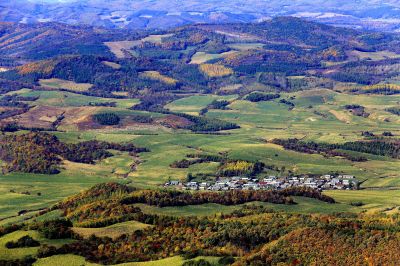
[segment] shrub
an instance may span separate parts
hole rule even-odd
[[[45,222],[39,225],[38,224],[38,229],[46,238],[51,239],[58,239],[69,238],[72,236],[72,232],[70,228],[73,226],[71,221],[64,219],[57,219],[59,220],[47,221]]]
[[[219,259],[218,263],[221,265],[230,265],[234,263],[235,261],[234,257],[230,256],[225,256],[227,257],[223,257]]]

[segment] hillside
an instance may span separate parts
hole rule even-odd
[[[3,65],[13,59],[18,63],[35,60],[53,57],[62,54],[89,54],[108,55],[109,51],[104,47],[103,42],[107,40],[112,40],[115,38],[127,37],[134,38],[141,35],[137,33],[117,31],[112,31],[83,26],[72,26],[56,23],[25,24],[0,22],[0,53],[2,56],[1,62]]]

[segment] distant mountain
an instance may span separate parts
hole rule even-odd
[[[43,23],[28,24],[7,22],[0,22],[0,65],[8,64],[11,59],[14,63],[19,64],[29,61],[54,57],[55,56],[67,54],[79,54],[83,55],[87,54],[96,55],[111,55],[108,49],[104,44],[105,41],[125,39],[127,40],[141,38],[143,35],[139,32],[134,32],[127,30],[121,30],[98,28],[87,26],[71,25],[51,22]]]
[[[82,25],[71,25],[53,22],[28,24],[8,22],[0,22],[0,65],[17,65],[32,61],[46,59],[62,55],[91,55],[107,57],[115,56],[109,49],[114,43],[118,49],[127,50],[150,34],[169,34],[174,35],[161,49],[182,49],[178,44],[186,43],[188,38],[198,30],[207,35],[213,33],[231,43],[240,42],[260,43],[264,45],[268,45],[269,49],[288,50],[326,49],[330,47],[341,47],[346,50],[359,49],[366,51],[392,50],[398,47],[398,38],[393,34],[378,33],[368,34],[364,31],[327,25],[293,17],[277,17],[270,20],[257,23],[245,23],[205,24],[191,25],[165,30],[143,30],[111,29]],[[231,50],[223,45],[219,47],[218,42],[210,44],[211,48],[205,45],[204,49],[212,49],[210,51]]]
[[[361,0],[349,1],[327,0],[272,0],[268,1],[258,0],[194,0],[178,1],[160,0],[156,1],[152,0],[61,0],[45,1],[33,0],[29,1],[15,0],[0,2],[0,21],[28,23],[41,22],[59,22],[71,24],[83,24],[113,28],[145,29],[164,28],[169,28],[192,23],[225,23],[261,21],[277,16],[297,16],[328,24],[362,29],[400,32],[400,3],[396,0]]]

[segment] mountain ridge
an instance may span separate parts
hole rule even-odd
[[[241,0],[216,2],[211,0],[205,1],[193,0],[182,2],[167,1],[163,0],[155,2],[148,0],[143,1],[121,0],[106,1],[102,0],[39,2],[29,2],[20,0],[4,3],[0,6],[0,21],[7,21],[27,23],[46,22],[53,21],[71,24],[84,24],[114,28],[149,29],[170,28],[178,26],[196,23],[218,23],[251,22],[261,21],[278,16],[296,16],[328,24],[344,26],[354,28],[395,32],[400,30],[400,17],[398,11],[400,7],[397,1],[382,0],[372,1],[361,0],[354,4],[349,3],[343,4],[336,1],[318,1],[302,0],[295,3],[287,0],[283,1],[274,0],[267,3],[257,0],[245,1]]]

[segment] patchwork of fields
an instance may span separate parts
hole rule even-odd
[[[376,155],[363,154],[368,158],[368,162],[354,162],[338,157],[326,157],[316,154],[306,155],[293,151],[285,150],[280,146],[265,142],[275,138],[291,138],[328,143],[341,143],[363,139],[361,132],[368,130],[378,135],[385,131],[391,131],[396,136],[400,135],[400,117],[385,111],[388,107],[397,106],[400,101],[400,96],[352,95],[321,89],[311,91],[283,93],[281,98],[290,99],[296,105],[292,110],[277,100],[265,102],[253,102],[245,101],[237,95],[225,96],[202,95],[186,97],[170,103],[165,107],[172,111],[196,115],[214,100],[226,100],[230,102],[226,110],[209,110],[205,116],[238,123],[242,128],[229,131],[228,134],[205,134],[189,132],[185,130],[175,130],[152,123],[132,123],[129,118],[139,112],[126,109],[138,103],[136,99],[107,99],[57,91],[21,91],[19,95],[39,97],[36,101],[29,103],[36,106],[27,113],[21,116],[20,121],[41,125],[46,122],[43,117],[51,118],[63,113],[65,117],[57,128],[63,131],[54,133],[61,141],[72,142],[96,139],[101,141],[124,142],[132,142],[137,145],[149,148],[150,152],[140,154],[140,163],[131,171],[132,158],[124,153],[116,152],[114,156],[89,166],[82,164],[65,161],[61,173],[57,175],[44,175],[13,173],[0,176],[1,192],[0,201],[1,219],[8,218],[1,223],[27,218],[15,217],[18,211],[29,210],[28,216],[36,211],[95,184],[112,180],[132,184],[138,187],[158,187],[168,180],[184,180],[189,173],[194,175],[201,174],[213,175],[219,167],[217,163],[192,164],[189,168],[170,168],[171,163],[186,158],[186,154],[199,153],[217,154],[223,152],[231,159],[257,161],[286,168],[296,174],[326,174],[335,172],[353,175],[362,182],[361,187],[366,190],[358,192],[326,192],[340,202],[348,203],[352,201],[370,201],[370,191],[382,200],[374,206],[369,203],[363,207],[371,210],[397,206],[400,202],[388,196],[388,189],[400,188],[399,174],[400,160]],[[90,119],[90,114],[107,111],[119,113],[125,122],[118,126],[94,127],[88,122],[83,126],[81,122]],[[370,114],[367,118],[356,116],[342,107],[349,103],[363,105]],[[116,107],[86,107],[89,102],[100,103],[108,101],[116,101]],[[260,176],[279,175],[282,173],[268,170]],[[345,207],[345,210],[359,211],[364,208]],[[148,113],[154,117],[158,117],[162,114]],[[222,211],[225,209],[217,206],[216,210]],[[210,211],[206,206],[204,213]],[[309,208],[298,208],[303,211]]]
[[[122,266],[159,265],[205,266],[218,265],[301,265],[395,265],[398,260],[400,199],[400,68],[399,36],[387,33],[373,33],[329,26],[293,17],[278,17],[260,23],[198,24],[167,30],[142,31],[71,26],[56,23],[30,24],[2,24],[0,32],[3,44],[0,77],[0,265],[118,265]]]

